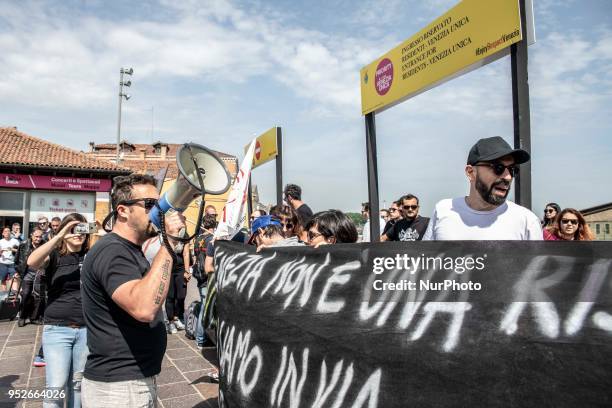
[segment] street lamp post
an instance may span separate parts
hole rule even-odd
[[[117,135],[116,158],[116,163],[119,164],[120,154],[119,155],[120,147],[121,122],[122,104],[122,99],[125,97],[126,101],[130,99],[130,95],[123,93],[123,86],[130,87],[132,82],[129,80],[124,83],[124,74],[132,76],[133,74],[133,68],[126,69],[121,67],[120,71],[119,92],[118,114]]]

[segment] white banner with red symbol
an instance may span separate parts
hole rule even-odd
[[[246,218],[246,206],[248,190],[248,184],[252,167],[256,140],[252,140],[240,168],[239,172],[230,192],[228,199],[222,211],[222,217],[214,235],[214,239],[223,238],[231,239],[243,226]]]

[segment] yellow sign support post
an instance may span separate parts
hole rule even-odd
[[[396,47],[361,69],[360,74],[362,113],[365,117],[369,197],[371,213],[371,242],[377,242],[379,229],[377,213],[379,209],[378,196],[378,176],[376,150],[375,114],[450,80],[487,64],[510,53],[512,57],[512,70],[515,134],[515,146],[530,151],[529,104],[527,77],[527,40],[526,0],[464,0]],[[517,203],[531,208],[531,183],[530,168],[528,164],[525,172],[521,169],[522,178],[517,178]]]

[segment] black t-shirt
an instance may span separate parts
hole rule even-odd
[[[383,230],[383,234],[386,234],[393,226],[398,221],[395,219],[390,219],[385,225]]]
[[[301,206],[297,208],[296,213],[297,211],[299,221],[300,221],[301,226],[305,228],[306,224],[309,222],[313,215],[313,213],[311,209],[306,204],[302,204]]]
[[[45,277],[48,287],[48,301],[44,315],[44,320],[45,324],[56,325],[66,325],[73,324],[81,326],[85,325],[82,307],[81,294],[81,269],[83,262],[84,255],[79,253],[71,253],[61,256],[57,250],[53,250],[49,256],[49,263],[45,271]]]
[[[88,331],[87,341],[90,353],[85,366],[84,377],[91,380],[109,382],[133,380],[152,376],[160,373],[162,360],[166,347],[166,334],[161,307],[153,322],[149,323],[138,321],[116,304],[111,297],[115,290],[126,282],[142,278],[150,267],[142,251],[141,247],[113,233],[109,233],[100,239],[88,254],[83,265],[82,286],[84,315]]]
[[[406,219],[402,219],[397,221],[386,233],[387,238],[391,241],[414,241],[421,240],[427,228],[430,218],[418,216],[414,220]]]

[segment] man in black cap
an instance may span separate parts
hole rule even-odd
[[[479,140],[471,149],[468,156],[465,172],[470,182],[470,196],[443,200],[437,203],[423,240],[542,240],[542,231],[537,216],[528,209],[506,200],[510,190],[512,179],[519,173],[519,165],[529,161],[530,155],[522,149],[513,149],[499,135]]]

